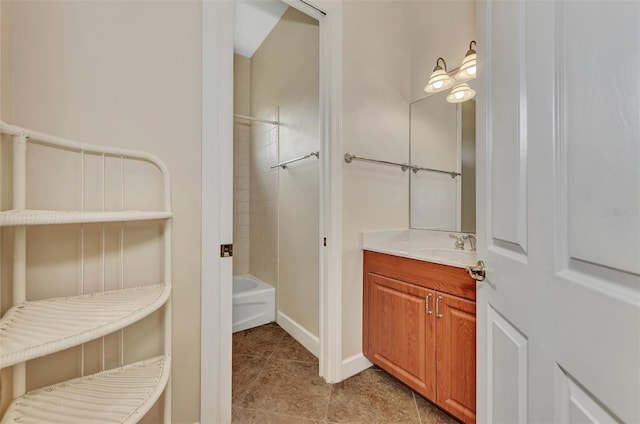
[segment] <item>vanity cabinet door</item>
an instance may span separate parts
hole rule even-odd
[[[437,394],[436,403],[466,423],[475,423],[476,395],[476,303],[465,299],[436,292],[436,354]]]
[[[367,298],[365,315],[368,328],[365,329],[365,353],[369,359],[428,398],[435,399],[435,291],[371,273],[369,273],[365,290]]]

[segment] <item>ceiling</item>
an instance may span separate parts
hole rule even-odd
[[[255,52],[280,19],[288,7],[286,4],[278,0],[235,0],[235,25],[234,48],[235,53],[239,54],[246,57],[251,57]]]

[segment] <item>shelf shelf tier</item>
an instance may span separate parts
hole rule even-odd
[[[171,284],[158,284],[148,286],[69,297],[26,302],[14,306],[0,319],[0,369],[81,344],[121,329],[145,317],[165,304],[171,295]]]
[[[23,210],[11,210],[0,212],[0,226],[23,226],[65,224],[92,223],[125,222],[130,221],[154,220],[169,219],[173,214],[169,211],[138,211],[134,210],[120,211],[70,211],[36,210],[25,209]]]
[[[19,423],[50,423],[55,422],[71,424],[102,423],[136,423],[146,414],[159,398],[166,386],[169,379],[171,363],[170,355],[163,355],[114,369],[60,383],[29,392],[13,401],[3,418],[0,424]]]

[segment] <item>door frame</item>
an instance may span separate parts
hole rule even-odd
[[[202,208],[201,269],[201,347],[200,422],[231,422],[231,353],[232,303],[231,299],[232,259],[219,257],[218,245],[232,242],[233,203],[232,199],[233,151],[233,71],[234,8],[233,1],[206,1],[202,2],[202,171],[201,176]],[[342,2],[322,0],[282,0],[287,4],[319,20],[320,132],[320,201],[319,240],[327,238],[327,246],[320,249],[320,330],[319,374],[329,383],[342,380],[342,145],[341,134],[342,104]]]

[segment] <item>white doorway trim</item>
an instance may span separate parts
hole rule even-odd
[[[320,248],[320,294],[320,337],[319,374],[329,383],[341,381],[343,374],[342,347],[342,146],[341,131],[342,109],[342,3],[333,1],[297,0],[281,0],[319,21],[319,54],[320,104],[319,108],[321,165],[320,174],[320,212],[319,232],[320,240],[326,238],[328,246]]]
[[[233,18],[234,12],[233,1],[203,1],[202,6],[202,133],[201,160],[202,220],[201,259],[201,348],[200,423],[227,423],[231,421],[231,353],[232,299],[231,294],[232,258],[220,258],[219,245],[232,242],[232,221],[233,197],[232,193],[233,157]]]
[[[232,242],[232,203],[233,123],[233,70],[234,6],[232,1],[204,1],[202,7],[202,245],[201,302],[201,375],[200,423],[231,423],[231,293],[232,259],[219,257],[219,244]],[[320,56],[320,133],[321,137],[320,202],[321,207],[319,232],[320,240],[326,236],[327,246],[320,249],[320,375],[330,383],[342,380],[342,142],[341,138],[342,100],[342,6],[340,2],[320,0],[283,0],[289,5],[319,20]]]
[[[324,255],[321,255],[320,315],[320,374],[329,383],[341,381],[343,377],[342,336],[342,217],[342,76],[343,69],[342,60],[342,2],[322,1],[323,8],[327,14],[320,22],[320,114],[322,145],[322,151],[326,160],[322,162],[321,179],[321,223],[323,234],[328,240]]]

